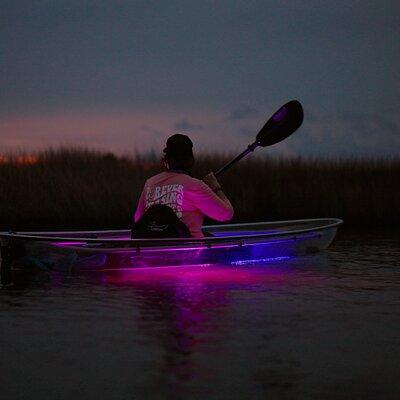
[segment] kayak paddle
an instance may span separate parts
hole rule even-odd
[[[288,137],[298,129],[302,123],[303,119],[303,109],[299,101],[293,100],[284,105],[275,112],[258,133],[256,137],[256,141],[248,146],[248,148],[213,174],[217,176],[225,171],[245,156],[260,146],[265,147],[273,145],[282,141]]]

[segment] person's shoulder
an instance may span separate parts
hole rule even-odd
[[[195,185],[199,185],[202,186],[206,184],[200,179],[192,177],[187,177],[189,178],[191,183]]]
[[[209,188],[209,187],[205,182],[200,179],[195,178],[193,177],[189,177],[188,175],[188,182],[187,180],[188,185],[191,190],[208,190]]]
[[[146,180],[146,184],[150,184],[151,185],[153,183],[163,179],[166,176],[167,172],[162,172],[155,175],[154,175]]]

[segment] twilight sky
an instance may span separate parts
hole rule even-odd
[[[299,99],[305,110],[305,123],[293,136],[269,151],[275,154],[330,156],[341,155],[398,155],[400,148],[399,130],[400,126],[400,1],[251,0],[181,0],[138,1],[108,0],[2,0],[0,17],[0,151],[41,149],[49,146],[70,145],[91,147],[125,153],[154,149],[159,152],[170,133],[181,132],[191,136],[199,150],[240,150],[252,141],[257,132],[273,112],[288,100]]]

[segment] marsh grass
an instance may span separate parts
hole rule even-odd
[[[234,221],[255,221],[328,217],[339,217],[345,219],[347,226],[396,228],[400,221],[399,207],[400,203],[400,159],[332,159],[328,160],[295,158],[289,159],[271,159],[267,157],[253,156],[243,160],[219,179],[235,208]],[[60,149],[41,152],[33,162],[17,162],[20,158],[9,156],[6,162],[0,163],[0,230],[110,229],[128,227],[145,179],[161,171],[160,163],[154,154],[143,157],[118,157],[112,154],[79,149]],[[199,177],[218,168],[230,159],[230,155],[199,155],[194,174]]]

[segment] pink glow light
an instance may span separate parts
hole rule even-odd
[[[63,242],[55,242],[51,244],[58,247],[71,246],[81,246],[86,244],[88,242],[80,241],[75,241],[77,242],[71,241],[67,241]]]
[[[282,268],[282,266],[271,265],[267,268],[263,267],[253,268],[242,268],[239,266],[233,270],[231,266],[219,265],[212,265],[196,266],[187,265],[183,266],[166,268],[162,267],[156,268],[128,269],[112,271],[104,271],[104,282],[119,285],[143,283],[155,283],[170,282],[175,284],[181,282],[214,284],[212,283],[225,284],[254,284],[264,282],[278,283],[287,281],[291,275],[290,268]]]

